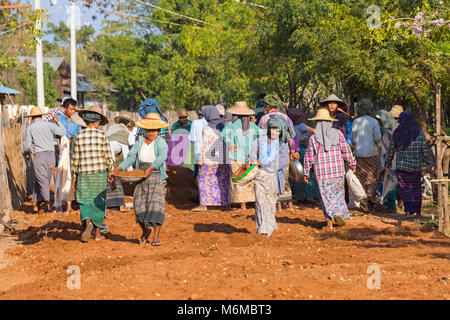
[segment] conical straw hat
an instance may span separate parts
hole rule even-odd
[[[317,112],[315,117],[313,118],[308,119],[308,120],[323,121],[338,121],[337,119],[333,119],[330,115],[328,109],[324,108],[319,108]]]
[[[338,97],[334,94],[331,94],[330,96],[323,100],[319,102],[320,105],[324,105],[328,103],[329,102],[336,102],[340,105],[345,105],[345,102]]]
[[[117,124],[119,124],[119,121],[123,119],[124,120],[128,121],[127,127],[128,126],[134,127],[135,125],[135,123],[130,117],[126,116],[121,115],[123,116],[118,116],[114,118],[114,122]]]
[[[33,117],[46,115],[48,113],[43,113],[40,107],[36,106],[34,106],[31,110],[29,115],[25,116],[28,117]]]
[[[230,114],[239,115],[254,115],[255,113],[255,112],[247,107],[247,103],[244,101],[240,101],[242,102],[236,102],[234,106],[228,110],[226,111],[229,112]]]
[[[159,114],[157,113],[148,113],[145,118],[136,122],[136,126],[140,128],[147,129],[159,129],[168,127],[169,125],[161,119]]]
[[[96,113],[100,115],[102,119],[100,122],[100,126],[102,126],[110,122],[108,120],[102,113],[102,109],[100,107],[96,106],[93,106],[88,109],[84,109],[78,110],[77,111],[80,117],[83,118],[83,114],[90,112]]]

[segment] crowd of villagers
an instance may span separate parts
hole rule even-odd
[[[321,207],[328,229],[344,225],[350,217],[349,208],[359,207],[364,212],[379,211],[396,212],[398,204],[403,205],[406,216],[421,215],[422,197],[421,180],[424,169],[433,170],[433,160],[413,114],[396,104],[389,110],[376,111],[371,100],[363,98],[356,103],[356,117],[351,117],[343,100],[333,94],[320,102],[314,117],[308,118],[301,107],[287,107],[277,96],[261,94],[255,109],[250,109],[245,101],[237,102],[229,109],[224,98],[197,111],[197,119],[188,121],[188,112],[183,109],[178,112],[179,120],[170,127],[155,99],[146,99],[139,109],[141,120],[135,122],[126,116],[117,116],[107,130],[101,128],[109,123],[100,107],[77,110],[77,102],[69,97],[60,98],[60,107],[46,115],[37,107],[33,108],[28,116],[31,120],[26,129],[24,148],[25,156],[31,159],[35,178],[32,198],[35,213],[43,203],[45,210],[52,211],[59,205],[65,205],[68,212],[74,200],[79,204],[82,228],[80,241],[103,240],[108,228],[104,223],[109,208],[125,211],[124,190],[117,176],[121,171],[139,169],[144,172],[144,178],[134,186],[133,201],[136,221],[142,230],[139,240],[141,244],[147,243],[153,227],[152,247],[161,245],[159,234],[165,218],[165,183],[168,177],[166,167],[173,164],[172,153],[177,147],[173,137],[177,135],[188,137],[194,156],[194,175],[198,184],[199,204],[192,212],[205,211],[212,207],[220,207],[226,211],[232,210],[243,211],[254,205],[256,232],[270,237],[277,228],[276,213],[284,207],[294,210],[294,203],[300,205],[317,204]],[[394,169],[398,184],[381,202],[379,195],[382,171]],[[359,203],[353,199],[345,178],[349,170],[355,174],[368,197]],[[60,190],[70,180],[69,192],[61,199],[56,189],[53,209],[50,200],[50,184],[52,177]],[[294,181],[289,174],[289,164],[298,160],[303,166],[303,181]]]

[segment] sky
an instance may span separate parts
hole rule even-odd
[[[59,25],[60,21],[64,21],[66,24],[69,17],[66,13],[66,9],[70,4],[70,0],[41,0],[41,9],[47,9],[50,16],[51,16],[48,21],[55,25]],[[80,14],[79,21],[81,25],[88,24],[92,25],[96,31],[96,35],[99,34],[102,27],[102,16],[99,11],[96,7],[88,8],[81,6],[81,4],[76,5],[80,8]],[[29,0],[21,2],[24,4],[28,4],[34,6],[34,0]],[[42,38],[45,40],[52,40],[52,36],[47,35]],[[94,20],[92,16],[96,15],[98,19]],[[44,24],[44,32],[47,28]],[[52,2],[55,5],[51,5]]]

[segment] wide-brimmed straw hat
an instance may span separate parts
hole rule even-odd
[[[315,117],[309,119],[307,120],[324,121],[338,121],[337,119],[333,119],[330,115],[330,114],[327,108],[319,108],[317,112]]]
[[[71,120],[75,123],[83,127],[87,127],[87,125],[84,120],[80,117],[78,113],[74,113],[71,117]]]
[[[36,106],[34,106],[31,110],[29,115],[25,116],[28,117],[34,117],[46,115],[48,113],[43,113],[40,107]]]
[[[97,106],[93,106],[88,109],[77,110],[78,113],[81,118],[83,118],[83,115],[87,113],[95,113],[101,116],[102,120],[100,122],[100,126],[102,126],[109,123],[108,119],[102,114],[102,108],[101,108]]]
[[[390,111],[388,112],[395,118],[399,118],[400,114],[404,111],[403,107],[399,105],[394,105]]]
[[[254,115],[255,113],[253,110],[249,109],[246,102],[244,101],[239,101],[241,102],[236,102],[234,106],[226,111],[230,113],[230,114],[239,115]]]
[[[319,105],[324,106],[329,102],[335,102],[339,104],[337,105],[344,106],[346,105],[345,102],[338,97],[334,94],[332,94],[325,99],[319,102]]]
[[[128,121],[128,122],[127,126],[131,126],[134,127],[135,125],[135,123],[130,117],[126,116],[121,115],[123,116],[118,116],[114,118],[114,122],[117,124],[121,123],[120,122],[120,120],[124,120]]]
[[[168,127],[169,125],[161,119],[159,114],[157,113],[148,113],[145,118],[136,122],[136,126],[143,129],[160,129]]]

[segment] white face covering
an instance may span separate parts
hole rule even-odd
[[[282,132],[278,129],[272,128],[270,131],[270,136],[271,140],[275,140],[278,139],[281,133]]]

